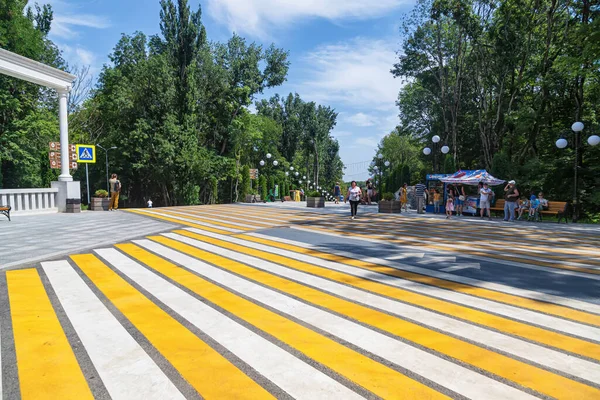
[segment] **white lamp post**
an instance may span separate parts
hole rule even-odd
[[[575,151],[574,176],[574,183],[573,185],[574,189],[573,196],[573,222],[577,222],[578,214],[578,203],[579,199],[578,192],[578,180],[579,158],[580,135],[586,125],[579,121],[572,124],[571,129],[575,134],[575,141],[574,145]],[[555,142],[557,148],[562,149],[566,148],[569,142],[564,138],[562,137]],[[600,137],[596,135],[593,135],[588,138],[588,144],[595,146],[600,144]]]

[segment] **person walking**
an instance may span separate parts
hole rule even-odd
[[[516,187],[516,183],[514,180],[510,180],[504,189],[505,206],[504,211],[504,221],[508,221],[515,222],[515,211],[518,199],[519,199],[519,192]]]
[[[458,216],[463,216],[463,211],[464,203],[466,200],[466,194],[464,188],[464,186],[460,183],[459,183],[456,188],[455,198],[456,214]]]
[[[401,208],[404,208],[406,213],[407,211],[408,213],[408,192],[407,187],[408,187],[407,183],[404,183],[404,184],[400,190],[400,194]]]
[[[357,214],[358,205],[362,197],[362,193],[361,188],[357,186],[356,181],[352,181],[347,195],[350,203],[351,209],[351,219],[354,220]]]
[[[339,200],[341,195],[341,189],[339,185],[339,182],[336,182],[333,191],[334,192],[335,204],[339,204]]]
[[[368,179],[366,185],[367,197],[367,201],[370,206],[372,197],[374,197],[374,185],[370,179]]]
[[[425,196],[426,186],[422,183],[421,182],[415,185],[415,194],[417,201],[417,210],[418,214],[424,214],[425,198]]]
[[[487,183],[483,183],[483,185],[479,192],[480,198],[480,213],[482,219],[487,208],[488,219],[491,220],[491,214],[490,210],[491,206],[491,200],[494,195],[493,191],[489,188]]]
[[[121,182],[118,180],[117,175],[113,173],[111,176],[111,179],[109,179],[109,186],[111,194],[108,211],[114,211],[118,210],[118,205],[119,197],[121,189]]]

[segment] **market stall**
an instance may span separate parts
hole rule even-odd
[[[440,205],[440,213],[445,213],[445,202],[446,184],[441,180],[452,175],[448,174],[430,174],[426,176],[426,186],[428,195],[426,201],[426,213],[434,213],[434,205],[433,201],[436,190],[440,193],[442,201]]]
[[[447,198],[448,188],[455,187],[460,184],[468,186],[465,190],[466,197],[464,201],[463,209],[463,213],[471,214],[475,215],[478,208],[479,196],[478,189],[480,184],[486,183],[490,186],[495,186],[503,184],[505,181],[494,177],[485,170],[460,170],[451,175],[443,177],[439,179],[444,185],[444,204]]]

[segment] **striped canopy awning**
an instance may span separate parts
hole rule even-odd
[[[451,183],[471,185],[477,185],[481,182],[492,186],[499,185],[503,184],[505,181],[494,177],[485,170],[460,170],[453,174],[445,178],[439,179],[445,183]]]

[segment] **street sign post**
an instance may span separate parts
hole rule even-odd
[[[87,194],[88,206],[90,203],[89,175],[88,164],[96,162],[96,150],[95,145],[89,145],[77,144],[76,147],[76,151],[75,153],[77,162],[81,163],[85,163],[86,169],[86,178]]]

